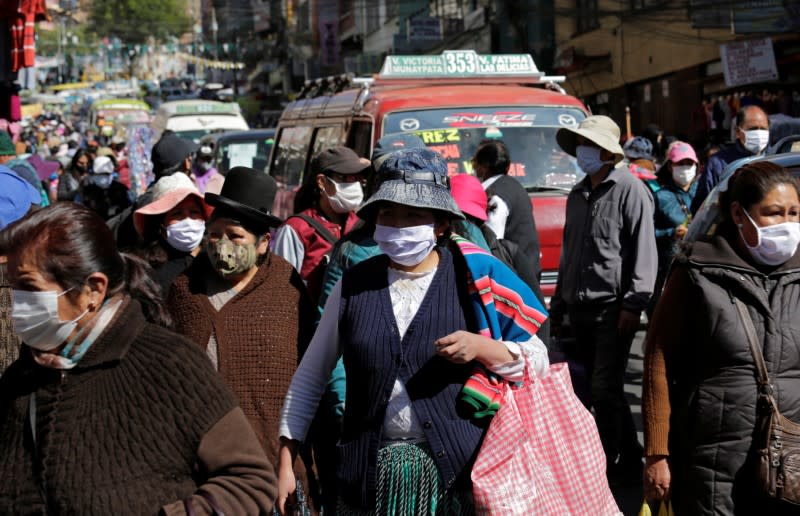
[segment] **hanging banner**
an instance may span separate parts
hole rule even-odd
[[[319,39],[321,62],[322,66],[336,66],[339,62],[339,21],[338,2],[334,0],[322,0],[319,4],[318,24],[319,32]]]

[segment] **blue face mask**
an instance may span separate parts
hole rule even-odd
[[[92,183],[102,189],[108,189],[113,181],[113,176],[110,174],[93,174],[91,178]]]
[[[603,161],[600,157],[601,153],[601,149],[597,147],[582,145],[578,145],[576,148],[576,156],[579,167],[583,170],[584,173],[590,176],[594,175],[601,171],[606,165],[613,164],[613,161]]]

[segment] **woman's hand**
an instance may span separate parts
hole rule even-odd
[[[664,500],[669,499],[671,483],[671,474],[667,456],[651,456],[646,458],[646,462],[644,474],[644,489],[645,499],[650,500]]]
[[[688,229],[686,226],[682,225],[677,227],[676,227],[674,231],[674,239],[679,240],[683,239],[687,233]]]
[[[515,358],[503,343],[477,334],[465,331],[458,331],[441,338],[435,342],[438,355],[454,363],[463,364],[476,360],[487,366],[498,365],[514,360]]]
[[[296,479],[293,468],[296,452],[297,443],[282,438],[279,454],[278,479],[278,496],[276,501],[276,505],[279,515],[284,516],[291,515],[297,503],[296,492]]]

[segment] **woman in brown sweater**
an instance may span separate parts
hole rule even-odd
[[[277,485],[273,469],[236,400],[193,343],[163,328],[169,323],[143,261],[118,253],[110,232],[100,216],[74,203],[59,203],[29,216],[3,232],[3,248],[8,249],[8,271],[13,294],[12,319],[23,344],[21,356],[0,379],[0,514],[213,514],[255,514],[271,512]]]
[[[205,194],[206,202],[216,208],[207,225],[207,248],[173,284],[167,303],[174,319],[176,330],[191,339],[204,351],[238,398],[272,464],[277,466],[279,443],[278,425],[281,406],[300,358],[313,332],[314,313],[302,281],[289,263],[269,252],[270,228],[279,225],[281,220],[269,214],[277,187],[272,178],[251,168],[236,167],[228,172],[221,194]],[[306,495],[311,495],[305,468],[299,460],[296,472]]]
[[[772,163],[763,161],[746,164],[733,175],[719,200],[723,221],[712,238],[697,241],[677,256],[648,332],[643,385],[643,407],[646,465],[644,485],[648,499],[670,498],[677,515],[714,514],[797,514],[797,506],[780,506],[758,496],[749,458],[756,442],[758,391],[755,364],[736,303],[741,302],[746,308],[761,344],[778,409],[791,420],[800,422],[800,390],[796,389],[800,371],[800,327],[797,314],[800,310],[800,254],[796,252],[800,238],[800,196],[797,182],[789,172]]]

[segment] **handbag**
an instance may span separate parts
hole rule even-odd
[[[527,367],[524,381],[519,386],[506,383],[503,403],[491,421],[471,473],[476,513],[483,515],[556,515],[573,514],[616,515],[621,514],[610,490],[606,475],[606,460],[594,419],[573,392],[567,363],[551,364],[548,377],[540,378],[532,377],[531,368]]]
[[[767,369],[763,356],[762,345],[758,340],[752,320],[744,304],[739,299],[735,299],[736,307],[743,322],[745,331],[756,367],[756,378],[758,386],[758,393],[756,431],[754,435],[754,462],[756,486],[759,491],[768,497],[791,504],[800,505],[800,425],[789,420],[780,413],[773,395],[773,388],[769,381]]]

